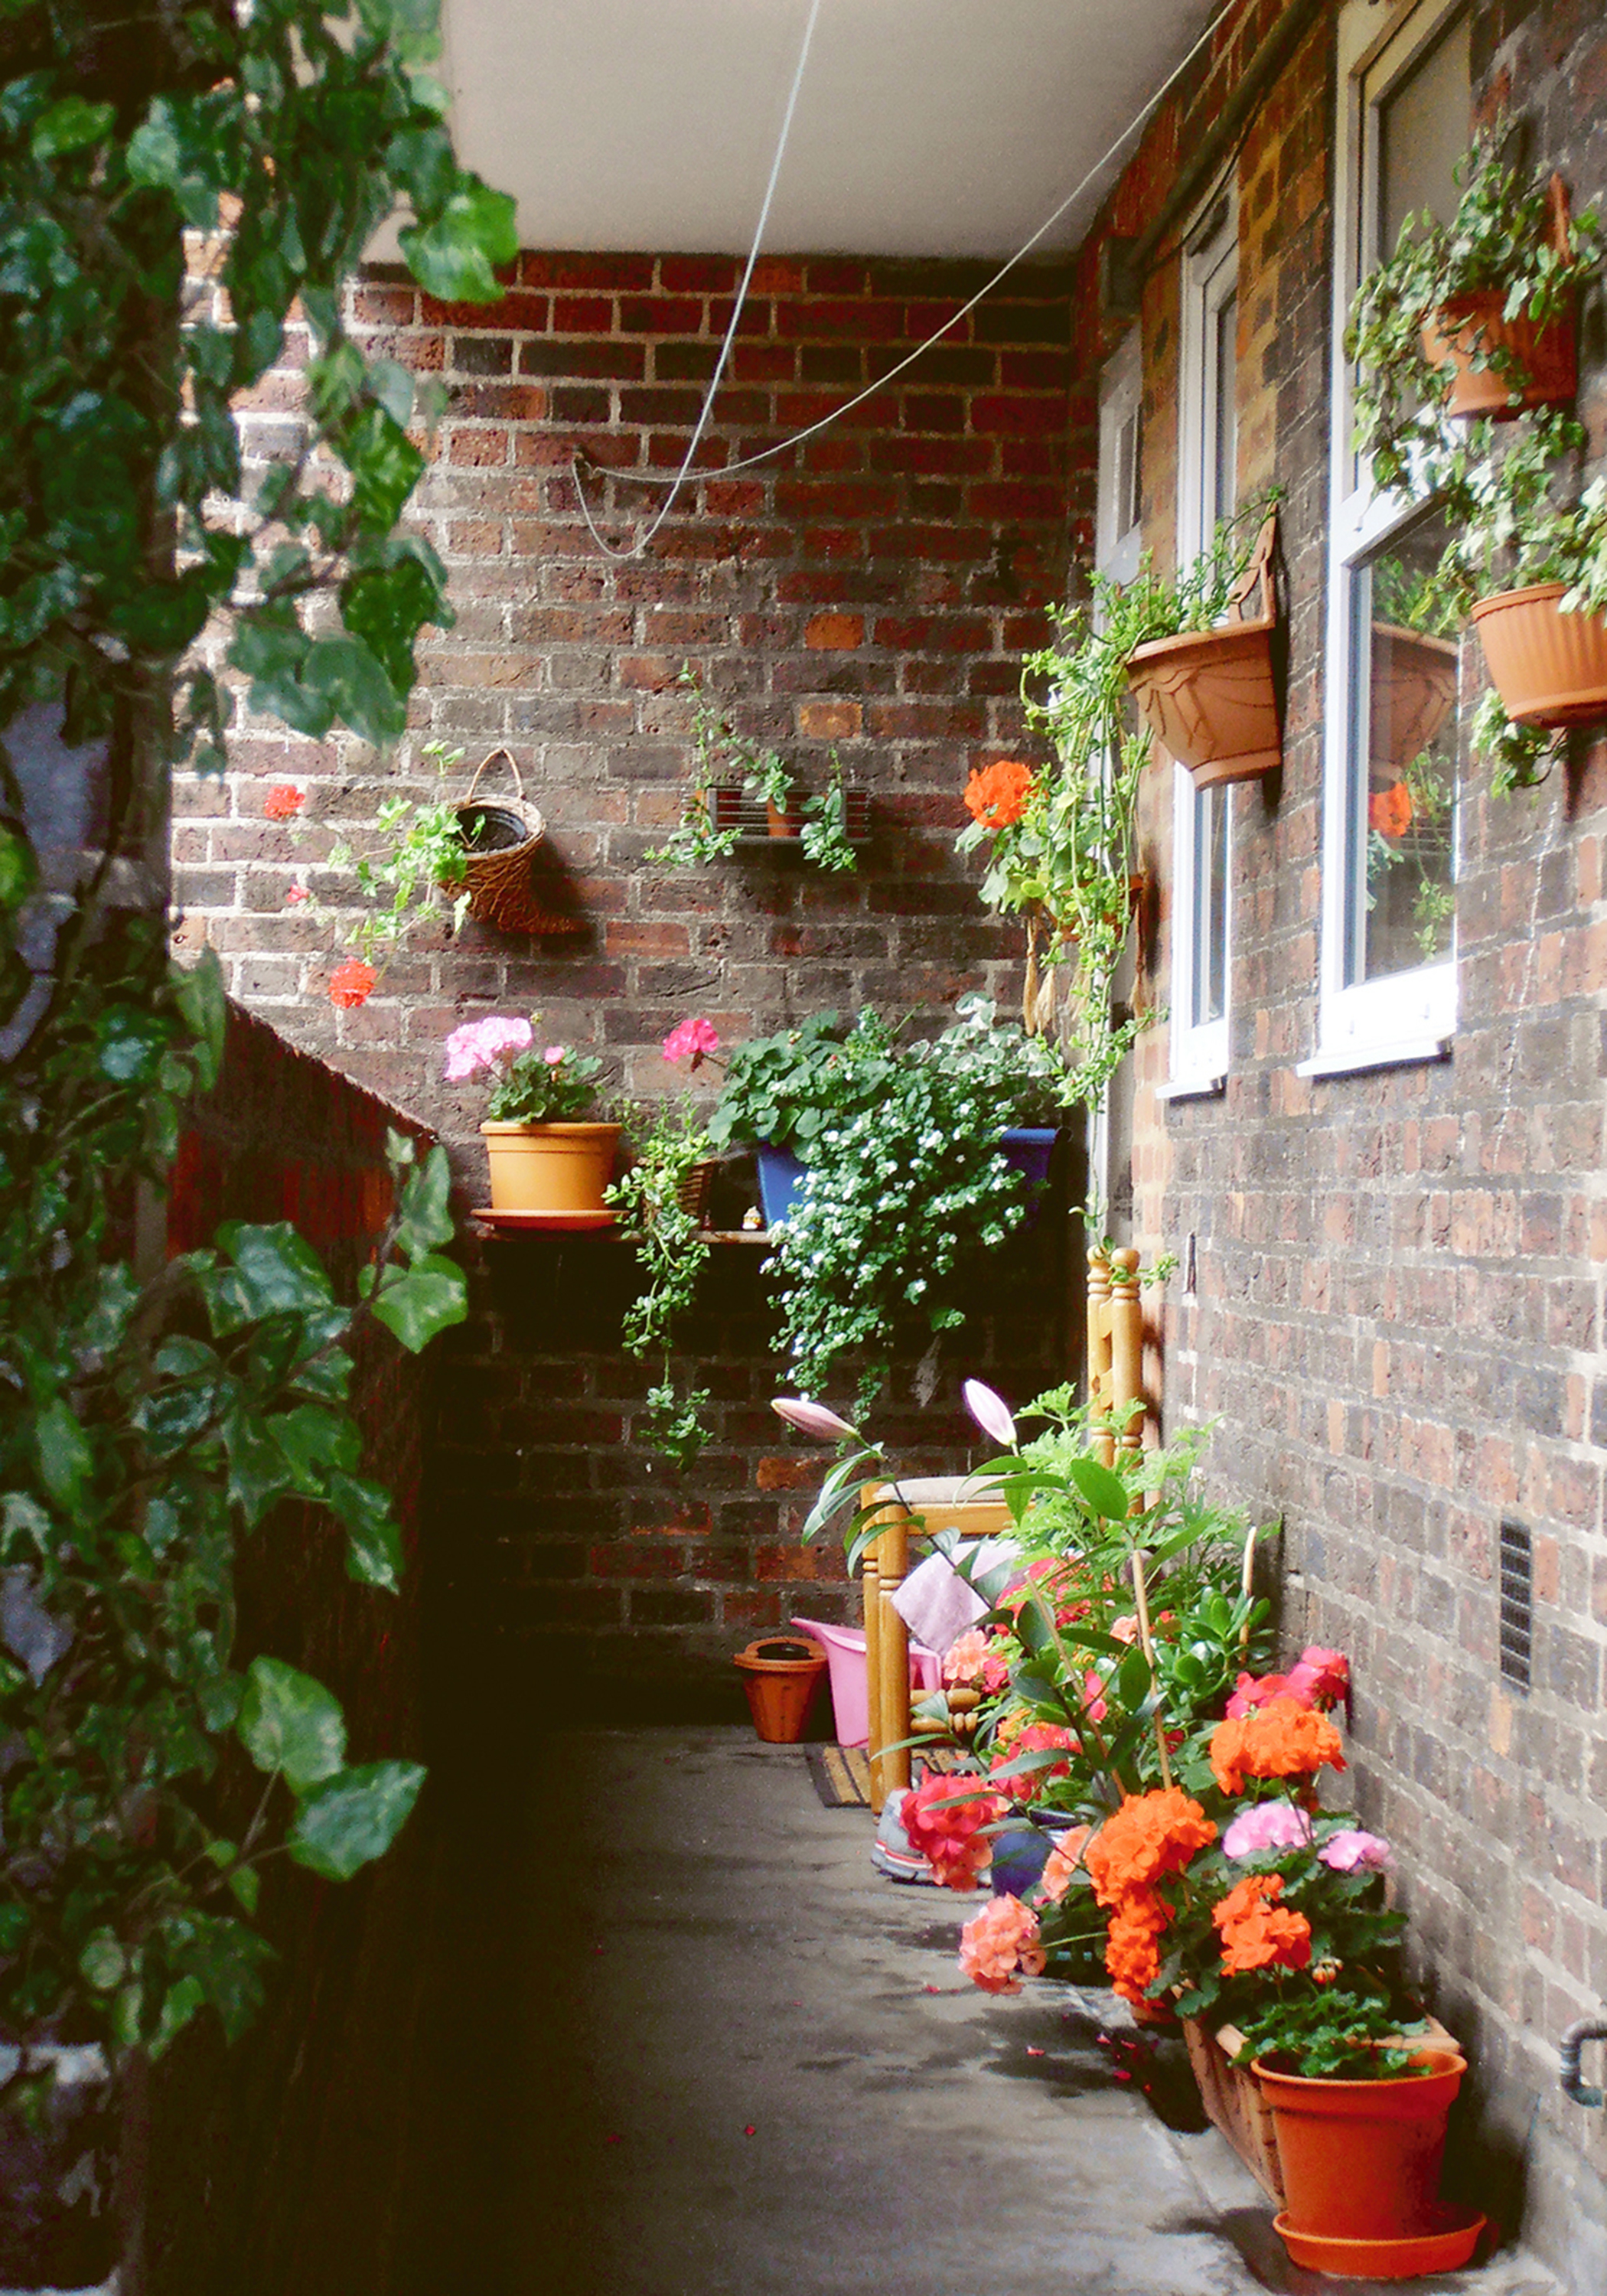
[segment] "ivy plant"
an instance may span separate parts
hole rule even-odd
[[[696,1167],[712,1154],[712,1144],[688,1094],[666,1098],[653,1111],[627,1173],[603,1191],[605,1202],[619,1210],[631,1228],[644,1286],[624,1318],[623,1341],[627,1352],[640,1360],[657,1351],[660,1359],[660,1375],[646,1398],[642,1430],[653,1447],[679,1468],[691,1465],[709,1439],[701,1415],[711,1398],[706,1389],[676,1390],[671,1356],[676,1324],[690,1309],[710,1250],[697,1213],[686,1201]]]
[[[694,867],[731,857],[742,835],[740,824],[717,825],[716,790],[734,781],[782,816],[791,812],[798,794],[793,772],[778,752],[739,735],[705,696],[700,677],[690,663],[684,663],[678,679],[693,696],[694,774],[680,821],[663,846],[647,852],[648,862],[672,867]],[[827,873],[854,873],[858,861],[849,834],[844,771],[838,752],[832,750],[825,788],[802,797],[799,840],[808,860]]]
[[[0,103],[0,742],[25,709],[47,709],[104,797],[104,827],[67,896],[41,890],[40,841],[11,757],[0,749],[0,1560],[6,1594],[0,1669],[0,2040],[98,2039],[114,2072],[135,2050],[157,2055],[203,2006],[237,2033],[260,1999],[269,1946],[253,1923],[261,1862],[275,1855],[338,1882],[384,1851],[407,1815],[422,1775],[414,1762],[350,1759],[339,1702],[283,1656],[238,1646],[234,1591],[239,1549],[323,1520],[339,1533],[353,1578],[391,1590],[401,1560],[388,1496],[365,1473],[349,1397],[356,1329],[373,1323],[414,1350],[464,1312],[463,1277],[448,1258],[446,1164],[392,1141],[397,1207],[350,1300],[290,1223],[226,1224],[212,1246],[160,1264],[150,1248],[187,1103],[217,1078],[224,1009],[216,964],[172,971],[163,926],[168,780],[177,764],[222,769],[234,693],[313,738],[340,726],[379,745],[402,731],[419,630],[451,619],[435,554],[399,523],[424,463],[430,402],[399,365],[365,358],[345,328],[341,289],[381,223],[401,211],[403,257],[431,295],[484,302],[516,250],[512,203],[458,167],[447,130],[431,0],[260,0],[238,11],[24,1],[7,13]],[[297,441],[255,479],[244,471],[234,405],[291,354],[306,359]],[[230,1764],[261,1775],[256,1813],[231,1825]],[[40,2079],[26,2054],[12,2094]]]

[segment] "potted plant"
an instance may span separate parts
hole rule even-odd
[[[840,758],[832,750],[824,789],[807,795],[798,790],[792,770],[776,751],[741,736],[705,697],[699,676],[689,663],[684,664],[678,678],[693,695],[694,775],[679,823],[663,847],[648,851],[649,863],[688,868],[730,857],[744,837],[761,824],[771,840],[798,842],[813,865],[830,873],[853,873],[858,866],[850,830],[850,801]]]
[[[1398,2278],[1455,2268],[1470,2259],[1486,2223],[1478,2210],[1446,2209],[1438,2199],[1447,2117],[1467,2065],[1449,2037],[1402,2031],[1400,2016],[1385,1994],[1296,1980],[1245,2022],[1236,2062],[1249,2063],[1271,2109],[1286,2203],[1275,2223],[1294,2262],[1323,2272],[1365,2278]]]
[[[1356,403],[1357,451],[1371,460],[1376,485],[1387,491],[1407,480],[1423,452],[1440,449],[1447,417],[1509,420],[1535,408],[1567,405],[1575,390],[1574,313],[1581,289],[1601,266],[1601,241],[1594,211],[1582,214],[1569,229],[1565,193],[1559,178],[1529,174],[1508,161],[1511,132],[1502,124],[1477,141],[1455,168],[1461,193],[1455,216],[1444,226],[1428,213],[1406,216],[1394,252],[1367,276],[1352,306],[1344,348],[1360,372]]]
[[[1259,778],[1282,767],[1282,739],[1279,701],[1272,655],[1272,636],[1277,619],[1273,560],[1276,537],[1275,514],[1269,514],[1260,526],[1250,557],[1231,581],[1220,610],[1209,611],[1226,559],[1208,566],[1207,599],[1195,611],[1185,611],[1181,587],[1177,603],[1182,622],[1177,634],[1152,637],[1131,650],[1125,672],[1148,729],[1173,758],[1189,769],[1197,785],[1204,789]]]
[[[446,1041],[445,1076],[452,1083],[484,1076],[491,1086],[482,1130],[489,1157],[492,1212],[529,1216],[559,1224],[606,1225],[616,1218],[604,1201],[622,1129],[618,1121],[587,1120],[602,1070],[601,1060],[557,1044],[539,1048],[531,1021],[489,1015],[455,1029]]]
[[[743,1141],[762,1151],[761,1185],[776,1245],[771,1266],[779,1277],[783,1343],[806,1390],[823,1387],[847,1353],[868,1350],[860,1391],[868,1397],[879,1390],[896,1331],[912,1323],[934,1332],[962,1322],[955,1280],[964,1263],[1023,1224],[1035,1193],[1028,1160],[1043,1174],[1065,1095],[1064,1068],[1046,1043],[996,1025],[989,999],[963,998],[955,1025],[931,1041],[907,1043],[873,1011],[861,1012],[850,1028],[835,1013],[816,1014],[799,1029],[733,1049],[708,1132],[717,1147]]]
[[[1218,530],[1211,549],[1175,580],[1158,577],[1146,558],[1134,581],[1123,587],[1095,573],[1088,603],[1057,616],[1055,642],[1023,661],[1022,695],[1028,726],[1053,749],[1052,762],[1037,767],[1004,758],[972,772],[963,798],[972,818],[957,840],[963,852],[986,847],[988,862],[981,894],[990,906],[1024,917],[1029,943],[1023,1014],[1029,1032],[1044,1033],[1054,1017],[1057,974],[1068,979],[1064,1037],[1070,1101],[1095,1104],[1144,1024],[1142,1014],[1112,1021],[1111,988],[1130,939],[1142,880],[1136,828],[1140,778],[1150,756],[1149,729],[1137,718],[1128,663],[1148,644],[1211,627],[1249,566],[1265,501]]]

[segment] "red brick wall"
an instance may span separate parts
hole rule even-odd
[[[357,287],[354,312],[371,348],[444,382],[448,399],[417,514],[450,569],[457,627],[425,646],[411,740],[391,763],[244,721],[226,782],[181,791],[176,840],[185,939],[217,947],[237,994],[288,1035],[425,1117],[452,1144],[467,1202],[484,1201],[477,1100],[440,1083],[441,1038],[471,1014],[539,1010],[546,1034],[599,1051],[627,1090],[651,1095],[676,1083],[658,1048],[678,1019],[707,1013],[731,1040],[833,1006],[939,1016],[965,988],[1018,994],[1019,931],[985,914],[954,846],[966,770],[1018,746],[1020,664],[1064,577],[1067,457],[1086,455],[1091,408],[1070,386],[1068,275],[1028,266],[842,424],[750,472],[720,478],[723,465],[783,439],[883,375],[986,282],[988,266],[810,259],[761,262],[693,482],[641,557],[611,562],[582,523],[570,463],[577,447],[615,473],[673,468],[685,453],[728,316],[738,266],[726,258],[526,254],[501,305],[444,308],[389,275]],[[521,1679],[602,1669],[615,1684],[727,1678],[729,1652],[797,1610],[844,1604],[840,1554],[800,1549],[797,1534],[820,1454],[783,1441],[766,1399],[784,1383],[754,1252],[724,1253],[687,1342],[714,1394],[711,1450],[679,1478],[634,1439],[645,1376],[618,1349],[622,1247],[489,1244],[477,1260],[474,1320],[444,1347],[448,1399],[435,1458],[445,1599],[470,1653],[511,1640]],[[533,942],[470,926],[404,953],[363,1009],[338,1014],[326,999],[332,922],[285,906],[296,882],[339,907],[352,888],[322,864],[335,837],[361,832],[381,794],[417,785],[417,744],[437,736],[479,756],[505,740],[548,824],[547,883],[586,920],[582,933]],[[689,771],[686,660],[745,732],[817,775],[832,746],[871,797],[871,836],[856,877],[822,878],[789,851],[677,874],[645,863],[679,815]],[[886,1431],[930,1472],[963,1464],[971,1430],[955,1411],[958,1377],[979,1368],[1018,1399],[1066,1375],[1057,1223],[989,1279],[977,1319],[926,1373],[902,1366]],[[244,417],[248,462],[283,446],[299,390],[295,346]],[[593,472],[587,498],[616,542],[663,498]],[[295,828],[264,819],[266,791],[291,779],[308,793]]]
[[[1419,1972],[1473,2061],[1462,2172],[1509,2226],[1517,2222],[1580,2296],[1607,2275],[1607,2133],[1555,2090],[1555,2037],[1607,1994],[1607,1720],[1603,1709],[1607,1570],[1601,1478],[1607,1408],[1600,1347],[1607,1219],[1602,1177],[1602,1017],[1607,975],[1607,742],[1583,742],[1537,795],[1493,801],[1481,768],[1465,784],[1457,906],[1461,1021],[1449,1062],[1316,1081],[1293,1073],[1316,1044],[1324,730],[1332,24],[1322,20],[1259,109],[1239,157],[1241,488],[1281,480],[1291,641],[1282,783],[1236,790],[1231,1071],[1224,1098],[1163,1103],[1165,1026],[1144,1039],[1132,1071],[1138,1242],[1196,1254],[1198,1293],[1170,1284],[1151,1352],[1168,1419],[1218,1417],[1214,1471],[1265,1516],[1283,1518],[1285,1635],[1346,1647],[1356,1663],[1355,1791],[1359,1808],[1397,1843]],[[1476,9],[1474,66],[1488,92],[1510,85],[1544,161],[1562,168],[1578,205],[1603,203],[1607,166],[1599,100],[1607,59],[1600,11],[1580,0]],[[1174,247],[1144,291],[1146,530],[1162,560],[1173,550],[1178,274]],[[1533,1690],[1513,1695],[1497,1670],[1497,1538],[1506,1514],[1535,1534],[1537,1619]],[[1141,232],[1228,82],[1219,68],[1175,118],[1161,117],[1101,227]],[[1163,1009],[1169,977],[1170,770],[1151,775],[1144,836],[1161,890],[1147,972]],[[1089,381],[1111,339],[1093,313],[1097,232],[1078,263],[1078,379]],[[1607,380],[1596,357],[1580,398],[1599,459],[1607,437]]]

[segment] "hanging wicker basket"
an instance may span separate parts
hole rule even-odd
[[[544,911],[537,903],[531,882],[531,864],[545,829],[540,812],[526,803],[518,763],[504,746],[489,751],[475,772],[463,803],[455,811],[467,857],[464,883],[471,913],[478,922],[511,934],[580,931],[584,921]],[[517,794],[517,805],[478,801],[476,794],[483,774],[499,760],[508,767]]]

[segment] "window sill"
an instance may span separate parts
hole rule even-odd
[[[1198,1074],[1172,1079],[1156,1087],[1155,1095],[1160,1102],[1168,1103],[1209,1097],[1221,1097],[1226,1093],[1226,1070]]]
[[[1388,1043],[1352,1044],[1320,1054],[1297,1066],[1294,1073],[1302,1078],[1321,1078],[1393,1067],[1438,1062],[1449,1057],[1454,1039],[1450,1035],[1429,1035]]]

